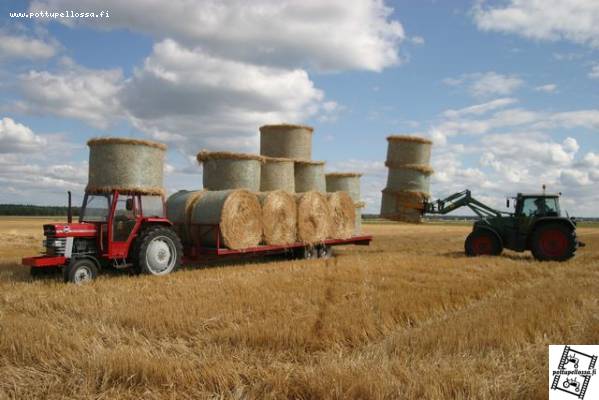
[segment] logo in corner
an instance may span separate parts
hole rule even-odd
[[[593,378],[597,374],[595,367],[599,352],[599,346],[595,345],[549,345],[549,377],[550,389],[549,400],[570,399],[576,398],[583,400],[587,394],[587,399],[595,399],[599,398],[599,378]]]

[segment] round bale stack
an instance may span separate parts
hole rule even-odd
[[[203,164],[203,183],[204,189],[212,191],[217,191],[233,189],[246,189],[252,191],[260,191],[260,185],[261,165],[264,161],[262,156],[251,154],[224,152],[211,152],[203,150],[197,156],[198,162]]]
[[[86,193],[109,193],[115,190],[125,193],[137,193],[153,195],[164,195],[163,182],[163,173],[166,145],[150,141],[127,138],[104,137],[91,139],[87,143],[90,149],[88,184],[86,188]]]
[[[295,243],[297,240],[297,207],[295,199],[293,195],[281,190],[259,193],[258,197],[261,203],[262,209],[263,236],[265,244],[272,245],[283,245]]]
[[[382,191],[381,217],[408,222],[421,222],[423,203],[429,197],[430,177],[434,170],[429,166],[432,142],[425,138],[413,136],[390,136],[386,139],[389,141],[386,165],[389,169],[387,187]]]
[[[327,194],[327,201],[328,201],[331,213],[331,221],[329,237],[335,239],[347,239],[352,237],[355,229],[355,212],[356,208],[352,199],[348,193],[343,191],[332,192]]]
[[[295,171],[294,175],[295,179],[295,192],[299,193],[313,191],[325,193],[326,191],[326,183],[324,169],[325,163],[324,161],[302,160],[295,160]]]
[[[191,224],[190,231],[195,244],[205,247],[217,247],[216,225],[220,225],[221,237],[221,244],[230,249],[238,250],[257,246],[261,242],[263,231],[261,205],[256,195],[246,190],[207,191],[196,201],[191,214]]]
[[[264,156],[283,158],[303,159],[310,160],[312,157],[312,140],[313,128],[308,126],[287,124],[278,124],[274,125],[265,125],[259,128],[260,132],[260,154]]]
[[[281,190],[291,193],[295,192],[294,161],[288,158],[264,157],[264,162],[261,167],[260,190],[263,192]]]
[[[315,244],[323,242],[329,236],[332,222],[330,206],[325,196],[321,193],[311,191],[296,195],[297,207],[297,230],[298,240],[303,243],[310,244]]]
[[[207,192],[200,190],[194,191],[180,190],[169,197],[166,203],[167,217],[174,225],[174,227],[183,243],[191,243],[192,241],[190,229],[191,221],[191,216],[195,203]]]
[[[362,208],[364,207],[364,203],[360,200],[361,196],[360,189],[360,181],[361,173],[349,172],[335,172],[333,173],[329,173],[325,175],[326,181],[326,188],[327,192],[345,191],[349,194],[354,203],[355,209],[355,234],[359,234],[361,231],[361,222]]]

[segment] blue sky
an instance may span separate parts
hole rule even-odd
[[[327,170],[364,171],[362,189],[368,212],[378,212],[385,176],[386,135],[403,133],[430,136],[434,141],[432,195],[443,196],[468,187],[483,200],[500,207],[505,195],[521,191],[537,191],[544,182],[551,190],[564,192],[563,203],[572,214],[597,217],[599,198],[599,4],[592,0],[418,1],[333,1],[279,2],[259,1],[249,8],[244,1],[217,2],[199,1],[194,6],[175,0],[166,8],[158,1],[43,0],[4,2],[0,5],[0,180],[3,187],[0,202],[61,204],[66,190],[82,193],[87,177],[87,139],[107,135],[156,139],[169,144],[165,184],[169,190],[201,188],[201,169],[192,158],[201,149],[257,152],[258,126],[275,122],[307,123],[315,127],[313,158],[327,160]],[[9,13],[41,11],[108,12],[111,18],[10,19]]]

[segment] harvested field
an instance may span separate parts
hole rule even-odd
[[[270,398],[547,399],[547,344],[599,344],[599,228],[579,228],[579,237],[588,244],[568,263],[536,263],[529,254],[505,253],[500,257],[465,258],[462,243],[470,227],[447,225],[363,224],[364,232],[376,235],[371,247],[343,247],[335,259],[307,261],[257,260],[250,264],[233,263],[203,269],[186,268],[170,276],[160,278],[128,276],[126,272],[101,276],[95,283],[84,287],[66,285],[54,279],[31,281],[27,271],[14,261],[40,249],[43,220],[30,218],[2,218],[0,226],[0,398],[24,398]]]

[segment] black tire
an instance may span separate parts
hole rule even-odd
[[[64,282],[68,282],[80,285],[88,283],[92,281],[97,277],[98,271],[96,263],[92,260],[88,258],[81,258],[79,259],[72,259],[70,263],[63,268],[63,276]]]
[[[332,257],[333,255],[333,250],[332,246],[328,245],[320,245],[322,246],[318,246],[317,251],[318,258],[322,258],[327,259]]]
[[[562,223],[546,223],[535,229],[531,238],[531,250],[534,258],[540,261],[566,261],[574,256],[577,248],[576,231]]]
[[[494,233],[485,229],[476,229],[470,233],[466,239],[465,244],[465,252],[467,256],[472,257],[485,255],[494,256],[500,255],[503,249],[500,241]]]
[[[180,266],[183,249],[180,239],[172,228],[164,226],[152,226],[143,230],[136,239],[136,244],[134,247],[134,261],[136,269],[138,272],[150,275],[160,276],[169,274],[174,271]]]
[[[298,249],[298,258],[303,259],[314,259],[318,257],[318,253],[316,247],[312,246],[306,246]]]

